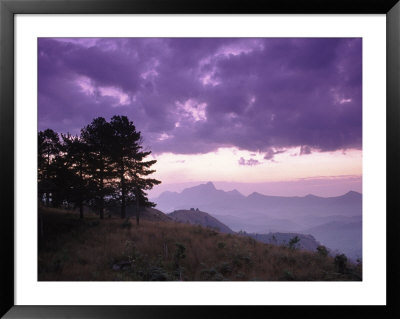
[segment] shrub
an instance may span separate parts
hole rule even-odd
[[[321,257],[325,257],[328,256],[328,252],[329,253],[327,248],[325,246],[321,245],[317,247],[317,251],[318,255],[323,256]]]
[[[212,268],[208,269],[204,269],[200,272],[200,276],[202,280],[212,280],[217,273],[218,273],[216,269],[215,268]]]
[[[300,238],[297,236],[294,237],[289,240],[288,247],[293,250],[294,250],[299,246],[297,245],[300,241]]]
[[[219,270],[221,274],[226,275],[232,273],[232,265],[230,263],[226,262],[222,263],[219,267]]]
[[[180,243],[176,243],[176,248],[174,258],[175,263],[176,267],[178,267],[180,263],[180,261],[186,257],[185,251],[186,249],[184,245]]]
[[[223,242],[218,242],[217,245],[218,248],[221,249],[225,248],[226,246],[227,245]]]
[[[169,276],[168,275],[164,269],[160,267],[152,267],[150,270],[150,276],[149,280],[152,281],[164,281],[169,280]]]
[[[291,272],[287,270],[285,270],[282,277],[279,279],[286,281],[291,281],[295,280],[295,278],[292,272]]]
[[[219,234],[219,232],[212,229],[207,229],[207,236],[215,236]]]
[[[246,280],[246,276],[245,273],[239,271],[236,275],[236,277],[235,275],[236,279],[241,280]]]
[[[221,281],[225,280],[224,276],[222,274],[218,273],[211,279],[214,281]]]
[[[336,255],[334,259],[334,264],[336,268],[338,273],[345,274],[347,271],[347,258],[345,254],[339,254],[341,255]]]

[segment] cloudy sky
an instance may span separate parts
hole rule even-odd
[[[206,181],[214,181],[217,187],[228,190],[236,188],[246,194],[255,191],[277,195],[303,195],[311,193],[323,196],[339,195],[351,190],[362,191],[362,39],[324,38],[141,38],[59,39],[41,38],[38,42],[38,130],[49,128],[59,132],[76,134],[95,117],[102,116],[108,120],[114,115],[127,115],[144,137],[143,146],[153,152],[152,156],[157,160],[155,177],[164,182],[151,193],[155,195],[164,190],[177,190]]]

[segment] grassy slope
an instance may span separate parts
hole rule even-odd
[[[77,281],[152,280],[188,280],[192,281],[207,280],[308,280],[360,280],[361,269],[353,265],[347,274],[337,274],[332,258],[319,256],[315,253],[300,251],[294,251],[284,247],[260,243],[251,238],[217,232],[203,227],[170,222],[159,222],[142,220],[140,226],[136,226],[133,220],[129,223],[118,218],[100,220],[95,216],[86,216],[84,220],[79,220],[77,213],[53,209],[40,208],[39,213],[43,226],[43,236],[39,235],[39,280],[48,281]],[[123,270],[113,270],[113,266],[128,261],[134,261]],[[184,257],[176,258],[179,249],[177,242],[185,248]]]

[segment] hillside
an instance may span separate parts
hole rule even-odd
[[[194,209],[190,210],[177,210],[167,215],[169,217],[178,222],[187,223],[195,225],[200,225],[206,227],[212,228],[221,232],[226,233],[234,233],[229,227],[222,223],[218,220],[207,213],[197,210]]]
[[[154,208],[148,208],[150,207],[142,208],[144,207],[140,208],[140,219],[151,221],[171,221],[171,218],[159,210]],[[135,217],[136,215],[136,208],[134,205],[130,205],[126,207],[126,216],[129,217]],[[109,210],[113,216],[118,217],[120,216],[120,208],[118,207],[112,207],[114,208],[109,208]]]
[[[300,239],[297,247],[304,250],[315,251],[320,244],[312,235],[301,234],[297,233],[277,233],[279,232],[265,234],[251,233],[247,233],[242,231],[237,234],[250,237],[260,242],[283,246],[287,246],[290,240],[296,236]],[[166,215],[176,221],[195,225],[199,225],[217,230],[221,232],[233,234],[235,233],[229,227],[222,223],[217,219],[206,213],[194,208],[190,210],[178,210]]]
[[[300,249],[311,251],[316,251],[317,247],[321,245],[312,235],[307,235],[295,233],[273,233],[263,234],[251,233],[246,235],[251,237],[259,241],[276,245],[280,245],[287,246],[291,239],[297,236],[300,241],[296,246]]]
[[[76,212],[44,208],[40,208],[38,272],[38,281],[145,281],[152,280],[217,281],[221,280],[238,281],[256,280],[265,281],[289,280],[314,281],[337,280],[361,280],[361,265],[348,264],[344,270],[336,266],[333,258],[314,253],[259,242],[249,237],[218,232],[204,227],[167,221],[151,221],[143,219],[139,227],[132,221],[113,217],[100,220],[97,216],[87,213],[84,220],[80,220]]]

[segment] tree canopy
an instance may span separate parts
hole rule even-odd
[[[58,206],[65,205],[79,207],[80,217],[83,218],[83,206],[87,205],[98,211],[100,218],[104,218],[104,209],[109,206],[119,206],[121,219],[126,217],[126,207],[131,204],[136,205],[136,218],[138,224],[140,208],[145,207],[152,207],[156,205],[148,200],[146,191],[161,183],[160,181],[149,177],[155,170],[151,168],[157,160],[145,160],[152,152],[143,150],[141,132],[137,131],[133,123],[125,116],[116,116],[108,122],[102,117],[94,118],[92,122],[83,128],[78,136],[59,134],[50,129],[38,132],[38,169],[39,201],[48,206]]]

